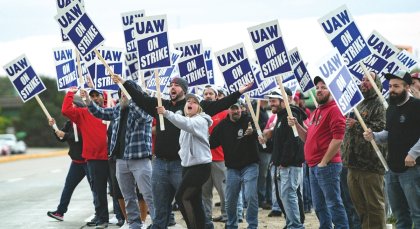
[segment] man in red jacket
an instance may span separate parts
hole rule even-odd
[[[313,80],[316,87],[316,97],[319,107],[313,112],[307,130],[292,117],[288,117],[289,125],[296,125],[300,137],[305,143],[304,147],[305,159],[310,169],[310,182],[312,198],[317,216],[320,222],[320,228],[332,228],[332,222],[336,229],[349,228],[347,217],[341,197],[340,186],[340,176],[342,165],[340,149],[344,136],[346,119],[341,113],[329,90],[324,81],[321,77],[318,76]]]
[[[107,137],[106,133],[107,129],[102,120],[95,117],[90,113],[86,107],[73,107],[72,104],[73,98],[78,89],[76,88],[71,88],[64,98],[62,109],[62,114],[68,118],[80,128],[83,140],[82,157],[86,159],[89,171],[91,176],[93,188],[96,197],[95,202],[96,228],[106,228],[108,225],[109,219],[107,197],[107,180],[109,172],[107,149]],[[104,100],[102,92],[91,90],[89,94],[91,99],[98,105],[103,106],[103,102]],[[82,95],[82,97],[86,97],[88,103],[90,103],[88,96]]]

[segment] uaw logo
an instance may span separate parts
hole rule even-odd
[[[243,137],[243,129],[239,129],[238,132],[237,140],[238,139],[244,138]]]
[[[315,126],[319,125],[321,118],[322,120],[322,115],[316,116],[314,115],[310,123],[308,124],[311,125],[315,125]]]
[[[399,119],[400,123],[405,123],[406,119],[405,115],[403,114],[402,114]]]

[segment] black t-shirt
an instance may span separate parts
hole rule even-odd
[[[388,154],[387,161],[391,170],[395,172],[404,172],[409,168],[405,166],[404,161],[410,149],[420,139],[420,100],[412,97],[403,105],[399,106],[392,105],[387,109],[386,116],[386,129],[388,132]],[[415,162],[419,165],[420,163],[420,157],[419,156]]]
[[[121,109],[120,120],[117,139],[115,148],[114,149],[115,154],[114,154],[117,159],[122,159],[124,155],[125,145],[125,138],[127,126],[127,122],[128,116],[129,111],[128,108],[123,108],[125,109]]]

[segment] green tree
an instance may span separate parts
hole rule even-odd
[[[44,147],[63,146],[63,144],[58,142],[53,135],[52,128],[48,124],[47,118],[35,98],[34,98],[24,104],[20,112],[19,118],[15,123],[16,131],[21,131],[26,132],[26,136],[25,141],[28,146],[37,147]],[[38,95],[51,115],[56,121],[59,128],[63,125],[66,119],[61,115],[61,107],[64,95],[63,91],[58,93],[55,79],[45,77],[41,77],[47,89]]]

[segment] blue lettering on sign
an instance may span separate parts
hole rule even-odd
[[[232,93],[239,90],[240,86],[244,85],[256,80],[250,65],[248,59],[246,59],[228,69],[222,73],[229,91],[231,93]],[[258,87],[257,83],[254,83],[252,87],[248,90],[251,91],[257,89]]]
[[[102,43],[104,40],[103,36],[99,32],[88,16],[85,13],[70,31],[69,30],[68,36],[75,45],[79,51],[81,55],[85,56]]]
[[[135,39],[133,36],[133,34],[134,28],[131,28],[124,31],[124,35],[126,43],[126,48],[127,52],[135,52],[137,49]]]
[[[199,55],[200,54],[200,50],[201,44],[195,44],[191,45],[178,47],[176,49],[182,52],[181,58],[182,57],[186,57]]]
[[[209,50],[205,50],[204,53],[204,57],[206,60],[210,59],[211,51]]]
[[[211,59],[205,61],[206,65],[207,72],[209,83],[209,84],[213,85],[215,84],[214,79],[213,68],[213,64]]]
[[[261,47],[256,50],[257,57],[260,64],[263,75],[266,78],[279,75],[288,72],[292,70],[282,38],[278,38],[267,44]]]
[[[119,88],[117,84],[115,84],[110,76],[110,73],[108,72],[103,64],[98,64],[97,67],[97,73],[95,81],[95,87],[96,89],[118,91]],[[122,63],[113,63],[109,64],[109,66],[113,71],[116,74],[121,75],[122,73]]]
[[[66,49],[68,50],[60,50],[54,51],[54,57],[56,61],[72,59],[72,50],[70,49]]]
[[[147,69],[152,69],[164,67],[171,66],[171,58],[169,54],[169,46],[167,37],[167,33],[160,33],[160,34],[143,39],[138,40],[137,42],[139,57],[140,69],[144,70]]]
[[[349,24],[347,28],[340,33],[331,41],[334,47],[336,47],[342,55],[347,66],[351,66],[356,63],[363,59],[371,54],[370,50],[359,31],[354,22]]]
[[[370,47],[380,53],[383,58],[388,59],[393,55],[395,54],[395,52],[392,48],[387,45],[377,37],[373,34],[372,34],[371,38],[370,36],[367,42]]]
[[[299,62],[300,61],[301,61],[300,57],[298,52],[297,51],[289,55],[290,62],[292,66]]]
[[[351,111],[353,107],[357,105],[359,102],[363,100],[363,96],[358,87],[356,83],[351,79],[351,75],[347,68],[342,67],[339,71],[336,77],[332,81],[329,85],[330,90],[336,100],[337,104],[341,111],[344,115],[350,111]]]
[[[135,28],[137,33],[139,34],[156,33],[163,32],[164,28],[165,21],[164,19],[160,19],[158,20],[146,21],[142,21],[135,24]]]
[[[371,54],[373,55],[369,56],[363,60],[363,62],[369,72],[372,71],[378,74],[380,72],[384,69],[388,62],[386,60],[375,54]],[[362,80],[364,74],[363,70],[359,64],[352,65],[354,66],[349,67],[349,71],[359,80]]]
[[[296,67],[294,70],[294,75],[298,81],[301,89],[302,89],[302,92],[305,92],[314,87],[314,85],[312,81],[305,65],[303,61],[301,61]]]
[[[337,54],[334,56],[321,66],[319,68],[324,78],[327,78],[333,74],[340,69],[343,65],[341,62],[339,54]]]
[[[73,86],[78,86],[77,77],[75,66],[75,62],[72,58],[71,60],[64,63],[56,66],[57,78],[58,89],[61,90],[66,89]]]
[[[28,67],[28,64],[26,58],[22,58],[24,59],[17,60],[19,61],[15,63],[11,66],[6,69],[5,69],[8,75],[10,76],[14,76],[15,74],[19,74],[20,72]]]
[[[330,34],[339,29],[346,26],[350,21],[349,14],[348,16],[347,10],[343,10],[345,11],[341,12],[335,16],[322,23],[322,26],[325,32],[329,34]]]
[[[24,102],[28,101],[30,99],[41,92],[46,89],[41,80],[36,74],[31,66],[30,66],[24,71],[12,82]]]
[[[145,15],[142,13],[136,13],[138,14],[134,14],[125,16],[122,17],[122,21],[124,26],[128,26],[132,24],[133,24],[134,17],[135,18],[143,17]]]
[[[397,55],[397,59],[405,66],[409,69],[410,69],[415,65],[417,64],[417,61],[411,58],[403,52],[401,52]]]
[[[197,56],[192,58],[178,63],[179,70],[180,76],[186,80],[187,80],[189,86],[194,86],[208,84],[208,80],[206,68],[205,66],[204,55],[199,55]]]
[[[268,40],[276,38],[279,36],[278,31],[278,29],[277,25],[273,25],[268,27],[267,27],[256,30],[250,32],[251,38],[254,43],[258,43],[263,42],[266,40]]]
[[[77,4],[70,9],[63,15],[59,18],[57,19],[59,23],[62,28],[66,28],[75,21],[82,16],[83,13],[81,9],[80,4]]]
[[[240,49],[236,49],[221,55],[217,56],[218,61],[221,66],[225,66],[227,65],[241,60],[244,59],[244,52],[243,48],[238,48]]]

